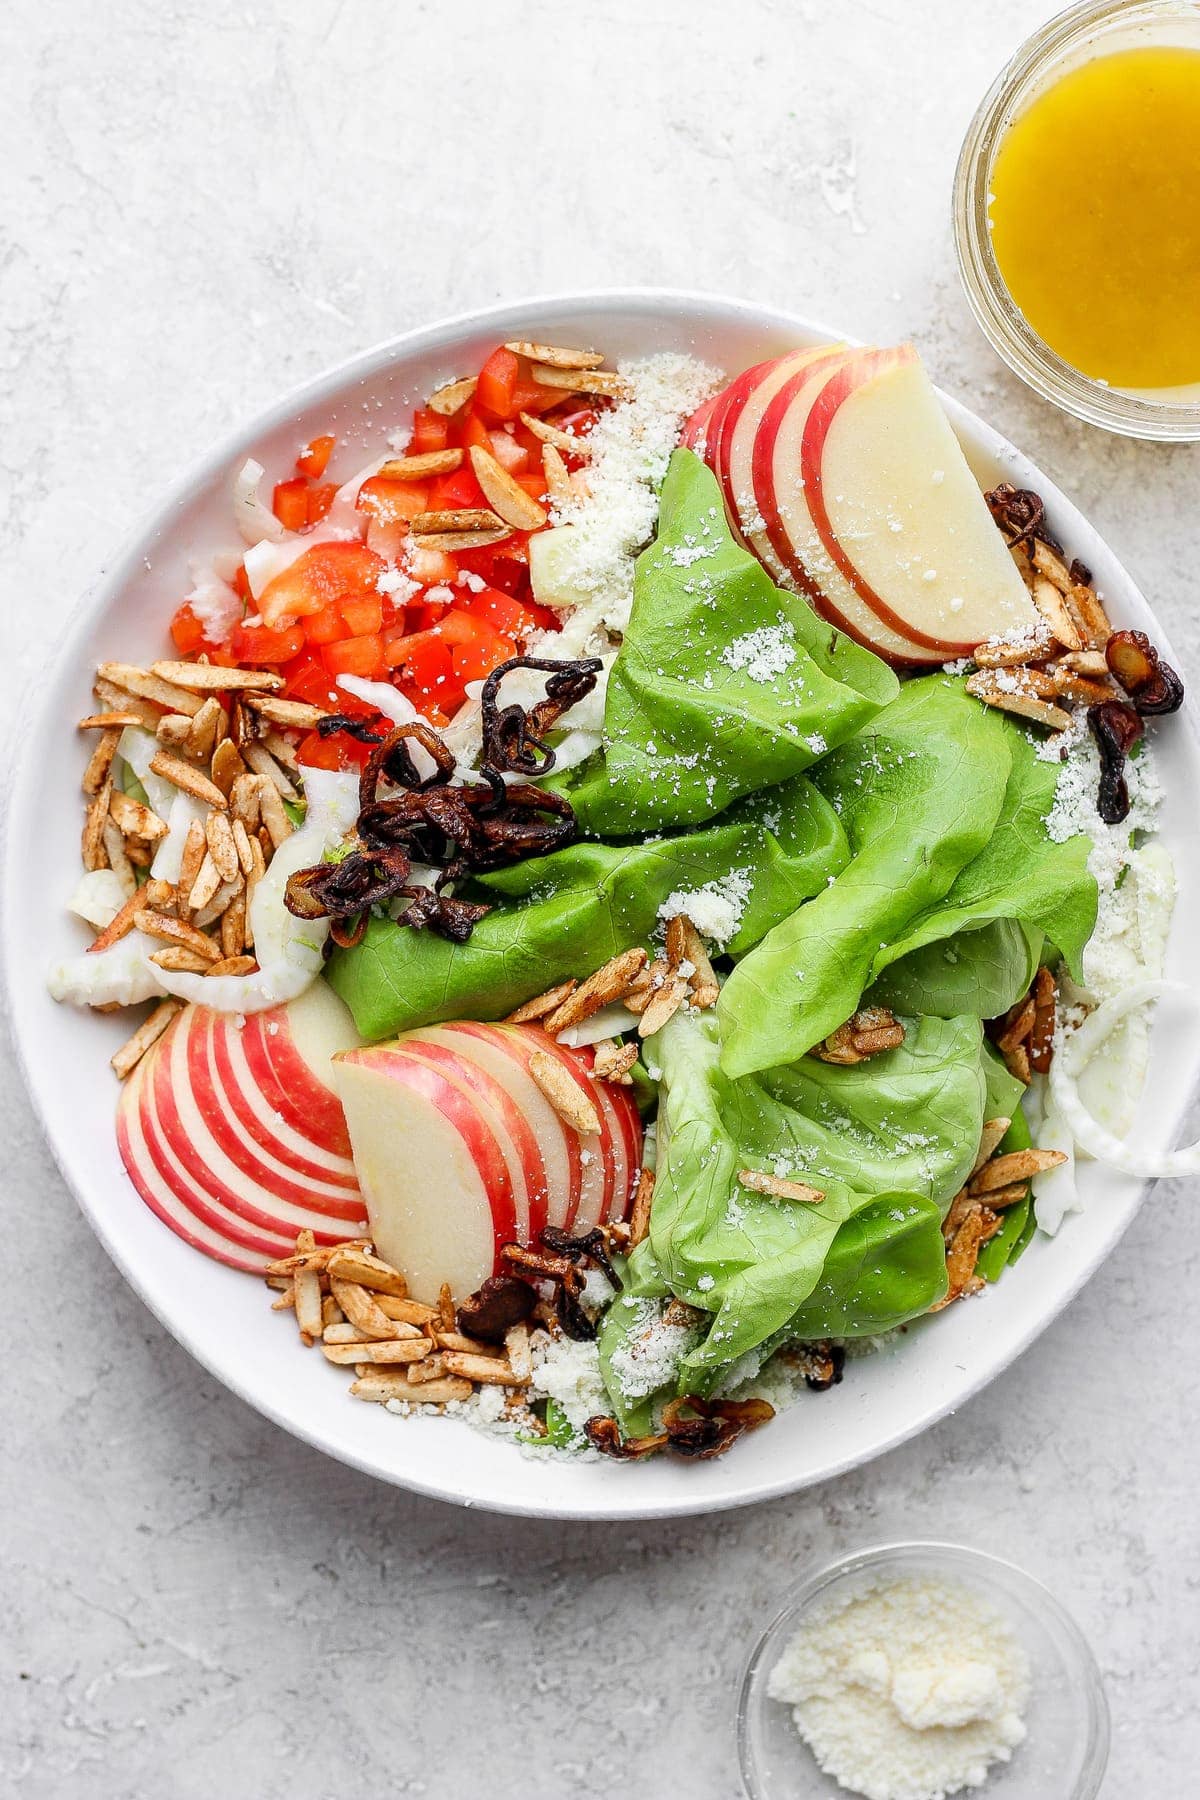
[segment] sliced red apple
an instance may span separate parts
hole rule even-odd
[[[472,1293],[496,1269],[501,1245],[516,1238],[516,1220],[510,1171],[480,1096],[415,1055],[405,1055],[401,1043],[362,1047],[337,1058],[335,1069],[377,1253],[404,1271],[414,1297],[433,1302],[445,1282],[457,1297]]]
[[[208,1012],[205,1039],[209,1077],[214,1087],[223,1095],[228,1111],[228,1128],[263,1153],[282,1164],[288,1175],[348,1194],[357,1194],[357,1183],[351,1159],[328,1151],[322,1144],[304,1136],[278,1112],[272,1109],[249,1069],[242,1043],[243,1034],[227,1016]]]
[[[776,555],[765,533],[754,498],[752,455],[759,424],[774,393],[802,369],[819,364],[834,366],[834,359],[844,352],[841,346],[808,347],[750,368],[731,384],[721,416],[721,430],[707,460],[721,483],[728,515],[736,523],[741,537],[779,582],[790,585],[788,568]]]
[[[849,353],[840,350],[805,364],[776,389],[763,411],[751,452],[751,489],[761,522],[761,533],[776,560],[820,614],[856,640],[898,665],[940,662],[944,656],[885,622],[846,578],[824,546],[811,515],[802,472],[802,437],[813,404],[847,361]]]
[[[717,395],[702,403],[684,424],[680,440],[682,446],[694,450],[703,457],[709,423],[717,401],[723,396]]]
[[[332,1057],[361,1041],[347,1009],[324,981],[314,981],[299,998],[285,1007],[247,1016],[239,1036],[251,1070],[270,1106],[299,1131],[336,1155],[349,1160],[351,1151],[342,1110],[333,1086]]]
[[[1021,633],[1037,624],[1036,610],[992,519],[944,411],[912,345],[855,352],[824,383],[804,419],[800,447],[800,475],[810,517],[823,548],[843,579],[890,629],[946,658],[968,655],[984,638]]]

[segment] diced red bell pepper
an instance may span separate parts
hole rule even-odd
[[[279,629],[273,629],[265,625],[254,626],[243,623],[234,626],[229,642],[229,650],[237,665],[272,666],[287,663],[305,649],[304,631],[298,624],[286,625]]]
[[[447,448],[449,444],[450,430],[449,419],[428,409],[417,409],[414,413],[412,436],[407,447],[407,454],[421,454]]]
[[[428,497],[428,510],[435,511],[469,508],[485,508],[488,504],[473,471],[468,464],[459,469],[434,479],[430,485]]]
[[[446,552],[422,546],[414,546],[407,553],[403,566],[412,579],[423,586],[444,585],[454,583],[458,572],[457,558]]]
[[[369,478],[361,484],[356,500],[356,508],[383,522],[390,522],[400,519],[411,519],[429,509],[427,503],[427,489],[425,483],[414,483],[380,475]]]
[[[259,609],[267,626],[275,627],[288,618],[309,616],[347,592],[373,591],[376,579],[386,566],[382,558],[357,541],[318,543],[305,551],[287,568],[268,583],[259,599]]]
[[[383,598],[377,593],[373,595],[344,595],[337,603],[337,609],[344,623],[343,635],[353,637],[380,633],[383,625]]]
[[[326,667],[332,676],[353,675],[367,679],[381,678],[385,668],[383,640],[379,632],[347,638],[324,647],[321,654]]]
[[[492,448],[490,432],[484,418],[472,408],[465,415],[454,434],[457,442],[462,448],[468,451],[474,446],[491,453]]]
[[[296,459],[297,471],[313,480],[319,480],[324,473],[336,441],[334,435],[322,435],[309,440]]]
[[[340,697],[335,694],[332,680],[319,654],[310,649],[279,670],[285,679],[284,696],[327,708],[334,703],[342,710]]]
[[[338,491],[338,483],[330,482],[309,487],[307,498],[307,521],[310,526],[314,525],[326,516]]]
[[[476,621],[477,633],[472,642],[456,644],[452,647],[451,658],[454,674],[463,685],[485,678],[496,667],[516,654],[516,645],[510,640],[480,621]]]
[[[513,400],[522,371],[520,358],[513,352],[500,345],[488,358],[479,373],[474,398],[474,405],[494,421],[502,421],[515,415]]]
[[[347,628],[337,602],[329,602],[316,613],[305,618],[303,628],[307,643],[315,645],[323,645],[337,641],[347,635]]]
[[[496,588],[487,587],[477,594],[465,593],[459,604],[470,616],[484,620],[503,635],[522,642],[535,630],[556,628],[557,616],[549,609],[538,606],[532,602],[523,602]]]
[[[205,645],[203,626],[186,602],[177,609],[171,620],[169,629],[176,651],[183,657],[195,656]]]
[[[251,604],[253,599],[248,577],[243,563],[239,563],[232,577],[231,586],[245,604]]]
[[[308,524],[308,490],[306,481],[300,477],[276,484],[273,496],[273,512],[288,531],[298,532]]]
[[[385,648],[385,660],[389,666],[403,673],[405,678],[419,685],[430,686],[451,673],[450,650],[437,628],[397,637]]]

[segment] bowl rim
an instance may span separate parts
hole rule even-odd
[[[799,1622],[806,1610],[843,1581],[875,1568],[936,1561],[952,1576],[955,1569],[982,1577],[983,1588],[1017,1590],[1030,1611],[1052,1618],[1076,1660],[1080,1680],[1076,1690],[1086,1731],[1086,1746],[1076,1785],[1057,1800],[1095,1800],[1107,1767],[1111,1742],[1111,1713],[1100,1667],[1089,1641],[1073,1615],[1044,1582],[1007,1557],[948,1539],[901,1539],[870,1545],[814,1566],[790,1588],[746,1656],[737,1689],[736,1732],[740,1774],[749,1800],[772,1800],[761,1783],[753,1749],[751,1719],[761,1682],[767,1678],[766,1652],[784,1623]]]
[[[1156,400],[1115,388],[1086,375],[1062,358],[1033,330],[1011,296],[994,255],[988,217],[990,178],[995,154],[1015,112],[1055,68],[1108,27],[1129,28],[1198,15],[1194,0],[1080,0],[1035,29],[1015,50],[991,83],[970,122],[958,156],[953,186],[952,219],[957,266],[970,311],[992,347],[1013,372],[1043,398],[1077,418],[1117,435],[1158,442],[1191,442],[1200,439],[1200,402]]]
[[[164,1328],[214,1377],[257,1411],[313,1447],[363,1472],[431,1498],[518,1516],[606,1520],[700,1515],[777,1498],[859,1467],[917,1435],[981,1390],[1030,1345],[1091,1277],[1131,1222],[1152,1182],[1129,1182],[1115,1221],[1107,1221],[1102,1242],[1072,1261],[1069,1278],[1056,1289],[1052,1304],[1029,1309],[1000,1360],[976,1367],[962,1384],[933,1395],[910,1416],[872,1437],[870,1448],[838,1451],[817,1472],[786,1470],[769,1477],[748,1478],[715,1495],[697,1484],[659,1499],[641,1498],[633,1487],[569,1501],[533,1490],[517,1500],[424,1472],[420,1462],[400,1468],[371,1453],[370,1447],[340,1441],[257,1386],[252,1375],[230,1368],[210,1343],[155,1298],[151,1272],[121,1246],[107,1220],[100,1186],[75,1179],[70,1148],[60,1140],[44,1107],[13,1002],[21,954],[14,929],[18,882],[12,835],[32,753],[31,725],[46,711],[50,694],[30,691],[21,710],[13,777],[4,796],[3,857],[0,877],[0,982],[10,1016],[17,1061],[47,1143],[68,1188],[111,1259]],[[814,341],[848,339],[816,321],[782,308],[703,291],[667,288],[577,290],[537,295],[463,312],[386,339],[302,382],[215,441],[149,507],[85,590],[70,616],[50,667],[56,672],[78,655],[103,605],[113,603],[151,548],[174,530],[174,514],[196,488],[227,469],[234,458],[309,407],[425,352],[452,351],[464,336],[495,328],[513,333],[556,308],[599,320],[622,308],[671,323],[702,321],[705,329],[726,322]],[[1089,522],[1042,472],[977,414],[943,394],[952,421],[965,422],[991,453],[1034,469],[1051,513],[1064,512],[1078,532],[1095,539],[1138,605],[1146,604],[1133,580]],[[1196,707],[1189,697],[1184,707],[1193,750],[1200,749]],[[1175,654],[1155,621],[1158,643],[1173,661]],[[1192,1091],[1200,1087],[1200,1059],[1196,1062]],[[1173,1122],[1177,1130],[1190,1096]]]

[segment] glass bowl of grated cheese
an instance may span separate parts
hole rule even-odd
[[[969,1548],[931,1541],[869,1548],[815,1571],[795,1589],[750,1654],[740,1693],[737,1736],[743,1781],[751,1800],[829,1800],[837,1793],[858,1794],[865,1800],[943,1800],[960,1791],[1002,1800],[1090,1800],[1098,1793],[1108,1759],[1109,1717],[1099,1669],[1077,1625],[1042,1585],[1011,1563]]]

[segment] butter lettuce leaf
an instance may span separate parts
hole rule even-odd
[[[455,1018],[497,1019],[558,981],[590,971],[621,950],[650,940],[660,907],[673,892],[693,890],[736,871],[750,870],[752,884],[736,935],[728,948],[740,955],[832,878],[850,855],[836,812],[805,777],[801,777],[746,798],[701,830],[632,844],[584,843],[489,874],[472,888],[472,896],[494,904],[463,946],[382,918],[373,918],[361,943],[352,950],[335,952],[326,970],[331,985],[352,1011],[359,1033],[372,1042],[425,1023]]]
[[[631,618],[608,683],[604,724],[605,752],[558,786],[570,796],[585,830],[607,836],[677,827],[713,818],[741,796],[799,773],[860,729],[900,689],[896,676],[881,660],[817,618],[802,598],[777,588],[761,564],[732,538],[716,478],[692,451],[675,451],[661,493],[658,536],[637,560]]]
[[[1001,1015],[1028,991],[1036,973],[1045,939],[1041,930],[1026,926],[1020,920],[1000,919],[913,949],[885,968],[866,995],[865,1003],[907,1013],[931,1013],[946,1018],[968,1013],[984,1019]]]

